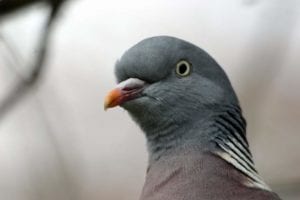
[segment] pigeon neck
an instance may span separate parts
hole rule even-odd
[[[227,106],[222,109],[222,112],[220,112],[214,116],[214,118],[211,129],[215,133],[210,133],[213,137],[214,141],[222,138],[225,139],[225,138],[234,142],[235,143],[240,144],[247,151],[249,151],[249,145],[246,136],[246,122],[243,116],[242,117],[242,112],[239,106]]]
[[[160,127],[159,131],[154,134],[146,134],[148,143],[149,154],[149,163],[150,165],[159,160],[168,158],[168,155],[174,155],[186,152],[197,152],[201,153],[208,151],[216,155],[230,164],[238,170],[242,174],[246,176],[248,181],[246,186],[254,187],[266,190],[270,190],[261,178],[255,168],[252,157],[246,137],[246,122],[242,115],[241,110],[239,106],[224,106],[220,109],[214,110],[213,115],[209,115],[205,118],[203,117],[199,120],[192,123],[181,124],[181,126],[174,126],[174,124],[169,124],[164,127]]]
[[[215,147],[211,152],[235,167],[240,173],[244,174],[247,178],[247,186],[252,187],[259,188],[265,190],[269,190],[271,189],[267,186],[259,175],[255,167],[253,160],[252,155],[249,149],[249,145],[246,136],[246,122],[242,115],[239,106],[231,106],[226,108],[223,112],[219,113],[215,118],[211,128],[212,132],[211,133],[211,139],[210,143]]]
[[[171,120],[162,124],[156,128],[151,130],[151,132],[146,132],[149,156],[150,162],[159,160],[162,157],[171,153],[181,151],[182,148],[186,149],[193,149],[198,151],[202,151],[208,148],[209,144],[209,136],[211,131],[210,128],[213,123],[213,119],[212,112],[206,113],[198,111],[201,114],[192,113],[193,118],[186,120],[181,121],[174,117],[173,120]]]

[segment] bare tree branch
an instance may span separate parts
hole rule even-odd
[[[40,80],[41,76],[45,69],[45,60],[47,53],[47,48],[49,39],[52,29],[54,23],[56,19],[58,13],[64,0],[51,0],[52,3],[50,13],[41,37],[39,44],[39,48],[37,58],[34,64],[30,67],[31,71],[28,78],[20,80],[10,92],[7,96],[0,104],[0,121],[5,115],[5,114],[13,108],[15,104],[19,102],[36,84]]]
[[[22,58],[17,49],[12,43],[12,42],[7,39],[7,37],[3,36],[0,32],[0,44],[2,43],[4,47],[9,55],[8,58],[5,56],[4,56],[7,68],[13,72],[18,78],[23,79],[24,79],[23,74],[22,75],[18,68],[19,65],[20,67]]]
[[[49,4],[52,5],[53,8],[58,7],[66,0],[0,0],[0,17],[13,13],[28,6],[32,5],[36,3],[40,3],[44,2]]]
[[[44,0],[4,0],[0,1],[0,17],[4,15],[9,14],[27,6],[32,5],[34,3],[41,2]]]

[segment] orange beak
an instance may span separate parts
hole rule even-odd
[[[120,89],[116,88],[112,90],[107,94],[107,95],[104,100],[104,110],[107,110],[109,108],[116,107],[114,106],[120,105],[120,101],[122,97],[122,91]]]
[[[141,96],[141,93],[144,89],[146,85],[145,82],[139,79],[135,78],[131,78],[119,83],[116,87],[108,93],[104,100],[104,110],[120,105],[130,100],[132,100]]]

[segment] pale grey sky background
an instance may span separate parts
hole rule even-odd
[[[300,76],[300,23],[300,3],[296,0],[226,0],[195,0],[183,1],[177,0],[129,1],[113,0],[109,1],[89,0],[70,1],[61,14],[51,38],[50,53],[47,59],[47,70],[38,88],[19,103],[0,123],[0,198],[10,200],[93,200],[138,199],[144,179],[147,162],[147,154],[143,134],[122,109],[118,108],[104,112],[103,107],[103,99],[106,94],[115,84],[113,68],[116,61],[125,50],[144,38],[157,35],[171,35],[187,40],[205,49],[221,64],[229,76],[238,94],[248,122],[248,136],[257,166],[262,176],[269,183],[288,200],[299,199],[300,195],[300,147],[299,142],[300,96],[299,92]],[[0,102],[18,77],[9,69],[15,60],[7,51],[2,42],[1,36],[16,48],[19,59],[18,71],[25,76],[28,64],[37,53],[36,46],[42,25],[46,18],[45,7],[37,5],[4,20],[0,19]]]

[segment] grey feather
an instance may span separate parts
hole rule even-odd
[[[241,112],[237,97],[226,74],[216,61],[202,49],[188,42],[177,38],[166,36],[160,36],[145,39],[126,51],[116,65],[115,72],[118,82],[131,78],[137,78],[149,83],[140,97],[129,101],[122,105],[129,113],[145,133],[149,152],[149,169],[142,195],[140,200],[169,199],[177,200],[182,199],[194,200],[199,199],[259,199],[264,200],[280,198],[271,191],[258,175],[254,165],[245,134],[246,124]],[[192,70],[189,76],[179,78],[175,71],[175,65],[182,60],[186,60],[191,64]]]

